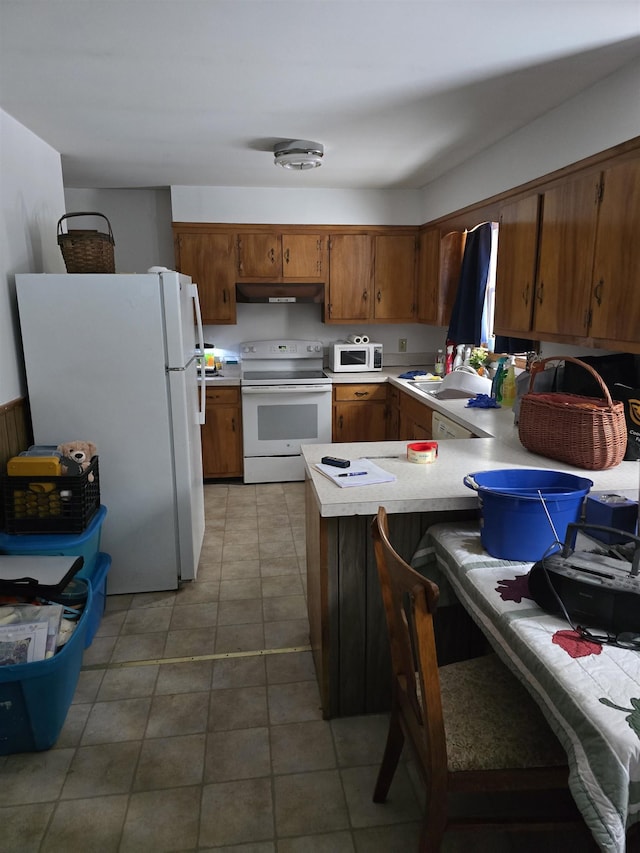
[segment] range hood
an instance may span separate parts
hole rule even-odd
[[[323,304],[324,300],[324,283],[236,283],[236,301],[240,303],[272,303],[276,304],[309,303]]]

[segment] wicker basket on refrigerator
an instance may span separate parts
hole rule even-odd
[[[107,217],[100,213],[94,212],[81,212],[67,214],[61,217],[57,225],[57,241],[62,253],[68,273],[115,273],[114,250],[114,240],[111,225]],[[108,227],[108,233],[87,229],[69,230],[63,234],[62,227],[63,220],[79,216],[99,216],[105,219]]]

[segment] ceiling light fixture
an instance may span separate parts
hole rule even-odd
[[[274,145],[274,162],[286,169],[293,170],[307,170],[319,167],[321,165],[324,151],[323,145],[319,143],[306,140],[292,140]]]

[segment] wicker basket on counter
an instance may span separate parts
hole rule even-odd
[[[623,403],[613,401],[606,385],[600,376],[591,366],[573,357],[563,356],[543,359],[535,365],[537,371],[532,371],[528,391],[521,399],[518,425],[520,441],[531,452],[581,468],[592,470],[601,470],[617,466],[624,457],[627,441],[627,432]],[[536,372],[552,361],[569,361],[583,368],[593,376],[602,391],[602,398],[590,397],[558,392],[534,393],[532,389]]]
[[[62,253],[68,273],[115,273],[114,250],[114,240],[111,225],[107,217],[100,213],[94,212],[81,212],[67,214],[61,217],[57,225],[57,241]],[[99,216],[105,219],[108,227],[108,233],[103,233],[96,230],[70,230],[66,233],[61,232],[63,220],[79,216]]]

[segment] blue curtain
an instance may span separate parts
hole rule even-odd
[[[467,233],[458,288],[450,322],[447,339],[456,343],[466,343],[479,346],[481,342],[483,309],[491,254],[492,231],[491,223],[487,222]]]

